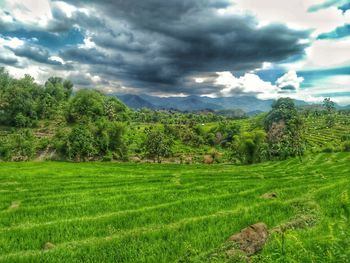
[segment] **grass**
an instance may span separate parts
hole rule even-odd
[[[350,258],[348,204],[350,189],[350,155],[345,153],[306,156],[301,164],[297,159],[246,166],[216,165],[212,166],[198,165],[175,165],[88,163],[79,164],[52,162],[0,163],[0,262],[207,262],[222,262],[228,259],[216,252],[230,235],[253,223],[264,222],[271,229],[301,218],[311,219],[301,226],[278,233],[272,234],[263,251],[251,259],[257,262],[346,262]],[[278,194],[278,199],[268,200],[259,197],[264,193],[273,191]],[[50,249],[45,249],[47,242],[51,242]]]

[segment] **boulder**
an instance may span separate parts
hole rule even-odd
[[[261,196],[261,198],[266,199],[276,199],[278,197],[277,193],[273,192],[269,193],[266,193]]]
[[[206,164],[213,164],[214,162],[214,160],[212,156],[210,155],[204,155],[203,158],[203,163]]]
[[[266,242],[269,234],[267,227],[264,223],[257,223],[243,229],[238,233],[233,235],[229,238],[229,241],[233,241],[237,243],[239,245],[239,249],[246,253],[248,255],[252,255],[261,250]]]

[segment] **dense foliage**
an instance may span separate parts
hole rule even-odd
[[[296,108],[294,103],[292,99],[288,98],[281,98],[275,102],[272,106],[272,110],[268,114],[265,119],[265,129],[267,133],[267,137],[269,145],[270,153],[271,157],[276,157],[281,159],[285,159],[291,156],[293,157],[302,155],[304,150],[303,139],[302,137],[303,133],[303,125],[301,117]]]
[[[106,95],[93,89],[85,89],[75,90],[71,81],[56,77],[50,77],[43,86],[38,84],[28,75],[20,79],[12,78],[4,69],[0,69],[0,160],[56,159],[74,161],[105,160],[103,161],[120,160],[155,161],[160,162],[165,159],[171,162],[186,163],[201,162],[208,163],[227,162],[239,164],[250,164],[275,159],[285,159],[289,157],[301,156],[307,151],[320,152],[349,151],[350,135],[346,125],[350,125],[347,112],[338,113],[331,99],[326,99],[319,108],[311,108],[297,109],[292,99],[282,98],[274,103],[270,112],[261,114],[251,118],[233,119],[229,113],[213,112],[186,113],[170,110],[155,111],[147,109],[131,110],[115,97]],[[326,129],[340,130],[339,125],[345,125],[344,130],[329,143],[321,147],[313,144],[310,134]],[[340,117],[345,117],[345,123]],[[318,123],[324,126],[318,127]]]

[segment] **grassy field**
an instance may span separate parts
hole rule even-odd
[[[350,170],[350,155],[345,153],[306,156],[301,163],[298,159],[247,166],[216,165],[212,166],[198,165],[174,165],[87,163],[78,164],[53,162],[9,163],[0,163],[0,262],[224,262],[228,260],[222,248],[225,241],[232,234],[253,223],[265,222],[270,229],[280,226],[294,226],[284,232],[272,234],[262,252],[252,258],[252,262],[349,262],[350,256],[349,218]],[[266,192],[276,192],[279,198],[271,200],[260,198]]]

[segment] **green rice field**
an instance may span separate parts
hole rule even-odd
[[[263,222],[271,229],[282,226],[288,226],[285,231],[272,233],[262,251],[250,258],[252,262],[350,262],[350,200],[350,153],[325,153],[298,159],[247,166],[219,165],[134,164],[102,163],[27,162],[23,163],[0,163],[0,262],[235,262],[224,253],[223,245],[229,236],[254,223]],[[262,195],[271,192],[278,194],[276,199],[263,199]]]

